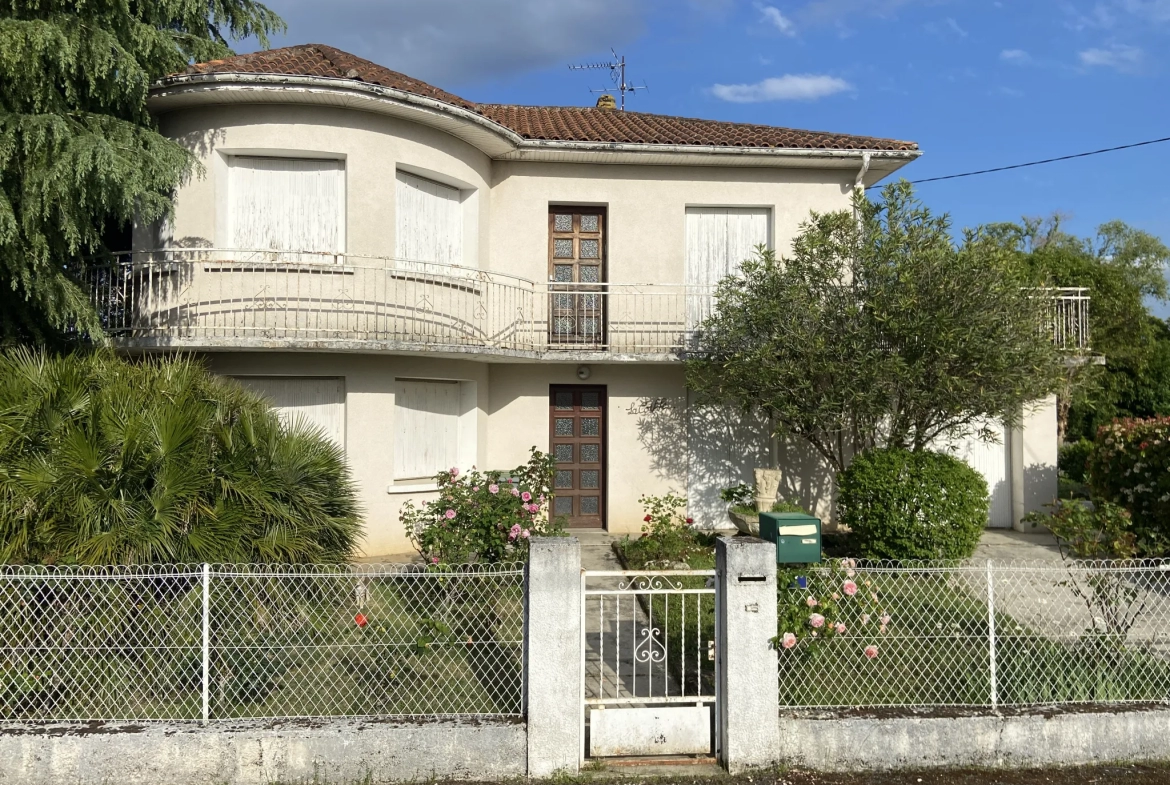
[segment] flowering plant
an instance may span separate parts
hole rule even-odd
[[[484,472],[473,469],[467,473],[454,468],[436,475],[438,497],[417,507],[408,500],[402,507],[400,518],[413,545],[427,563],[495,562],[524,558],[531,536],[556,534],[563,527],[549,515],[553,499],[552,489],[555,461],[548,455],[532,448],[530,460],[510,472]]]
[[[894,620],[881,606],[881,594],[872,578],[858,573],[854,559],[842,559],[811,570],[791,569],[778,571],[778,635],[772,639],[773,645],[781,652],[794,649],[803,641],[802,649],[807,650],[815,643],[837,638],[853,638],[866,644],[863,653],[869,659],[877,658],[880,649],[872,640],[887,633]]]
[[[1120,419],[1099,428],[1089,460],[1089,481],[1094,501],[1105,501],[1127,508],[1133,518],[1131,526],[1139,551],[1145,555],[1159,555],[1170,550],[1170,416],[1146,419]]]

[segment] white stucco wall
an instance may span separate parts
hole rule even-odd
[[[469,381],[476,383],[477,405],[477,465],[486,466],[488,391],[488,366],[482,363],[413,356],[381,356],[335,353],[240,352],[211,354],[206,357],[210,370],[226,375],[327,376],[342,377],[345,383],[346,453],[365,513],[366,527],[362,550],[365,557],[409,553],[411,548],[398,517],[400,505],[409,498],[418,503],[434,494],[389,492],[388,488],[394,484],[393,448],[395,437],[394,423],[395,379],[399,377]],[[545,421],[544,431],[547,442],[547,425]]]
[[[1022,425],[1023,443],[1024,512],[1045,511],[1045,507],[1056,499],[1058,492],[1058,470],[1057,466],[1059,445],[1056,396],[1052,395],[1026,408]]]
[[[483,152],[450,135],[416,123],[370,113],[327,107],[264,105],[205,106],[173,112],[160,117],[161,131],[195,152],[203,168],[177,192],[171,242],[181,246],[221,247],[224,236],[227,172],[225,155],[235,154],[340,158],[345,161],[346,191],[346,252],[360,255],[393,256],[395,251],[395,209],[396,169],[400,167],[477,193],[464,212],[465,229],[473,230],[473,236],[464,238],[465,265],[476,266],[487,243],[491,161]]]
[[[607,506],[609,531],[618,534],[639,531],[643,521],[639,496],[686,492],[686,449],[685,426],[680,435],[671,418],[658,415],[660,404],[684,397],[684,370],[679,365],[615,364],[592,364],[589,385],[606,385],[608,396],[607,459]],[[506,469],[524,462],[533,446],[549,451],[549,385],[554,384],[581,384],[576,375],[577,364],[494,364],[490,366],[487,466]]]
[[[689,166],[645,166],[496,162],[493,166],[490,255],[492,268],[538,281],[548,279],[548,206],[558,204],[604,206],[608,214],[608,278],[611,283],[682,283],[684,279],[686,207],[703,206],[767,207],[772,210],[771,245],[786,252],[810,210],[828,211],[848,208],[852,184],[849,171]]]

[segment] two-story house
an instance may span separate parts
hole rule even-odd
[[[345,448],[367,512],[366,553],[376,555],[409,550],[397,513],[403,501],[427,499],[433,475],[449,467],[509,468],[525,461],[532,446],[556,455],[556,510],[572,524],[635,532],[641,524],[641,494],[686,493],[699,524],[725,523],[717,491],[776,461],[785,471],[785,494],[822,510],[831,492],[829,473],[797,445],[773,445],[759,427],[690,408],[679,353],[710,304],[711,289],[760,243],[784,251],[809,212],[848,208],[854,187],[870,186],[921,155],[914,142],[588,108],[477,104],[325,45],[304,45],[198,64],[155,85],[148,102],[164,133],[195,151],[203,171],[178,191],[173,221],[135,230],[134,252],[94,281],[97,300],[117,345],[129,351],[196,351],[217,372],[239,378],[269,396],[276,406],[314,421]],[[1001,446],[991,474],[1008,472]],[[1036,416],[1046,429],[1050,406]]]

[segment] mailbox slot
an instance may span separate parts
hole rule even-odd
[[[742,583],[755,582],[766,582],[767,579],[765,575],[747,574],[749,575],[739,575],[737,578],[738,582]]]

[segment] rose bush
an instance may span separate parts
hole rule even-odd
[[[1128,510],[1131,516],[1131,527],[1139,551],[1146,555],[1161,555],[1170,551],[1170,416],[1157,418],[1116,420],[1099,428],[1093,450],[1089,458],[1089,482],[1093,499],[1117,504]]]
[[[817,643],[837,638],[851,638],[866,643],[865,654],[871,659],[877,656],[877,647],[871,642],[874,636],[886,635],[893,620],[881,606],[880,593],[872,577],[858,575],[856,563],[852,558],[829,562],[811,572],[807,569],[791,569],[778,571],[778,583],[782,588],[778,595],[778,634],[771,641],[780,652],[795,649],[803,642],[799,651],[815,653]]]
[[[530,537],[556,535],[564,527],[548,512],[552,509],[555,460],[550,456],[532,447],[530,461],[509,472],[484,472],[473,469],[465,473],[456,468],[437,474],[438,497],[417,507],[409,501],[403,505],[400,517],[411,543],[427,563],[497,562],[524,558]]]

